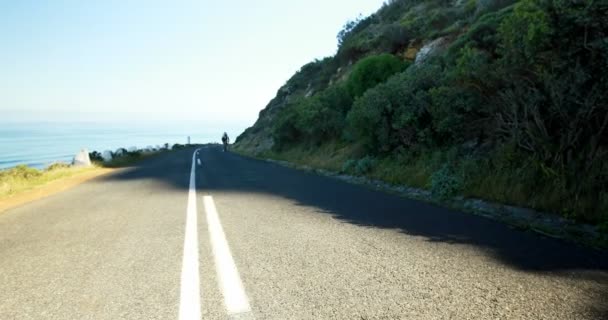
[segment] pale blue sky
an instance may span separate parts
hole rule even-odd
[[[243,129],[255,121],[259,112],[275,94],[277,89],[302,65],[314,59],[334,54],[336,49],[336,35],[346,20],[372,13],[382,5],[383,0],[330,0],[286,1],[277,0],[187,1],[118,0],[114,1],[45,1],[22,0],[1,2],[0,7],[0,119],[11,121],[91,121],[136,120],[140,122],[183,121],[220,124]]]

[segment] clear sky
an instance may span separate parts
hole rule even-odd
[[[265,0],[199,1],[107,0],[99,1],[22,0],[1,2],[0,8],[0,121],[70,121],[103,122],[110,121],[173,122],[190,121],[220,124],[243,129],[255,121],[259,112],[275,94],[277,90],[302,65],[314,59],[334,54],[336,50],[336,35],[346,21],[360,14],[368,15],[380,7],[384,0],[311,0],[303,1]]]

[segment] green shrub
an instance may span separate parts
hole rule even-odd
[[[354,169],[355,173],[358,175],[363,175],[368,173],[372,170],[375,165],[376,161],[375,159],[369,156],[367,156],[363,158],[358,160]]]
[[[511,7],[510,7],[503,10],[486,14],[482,16],[470,26],[466,32],[460,36],[451,44],[447,54],[447,60],[451,63],[455,63],[456,58],[460,55],[461,50],[466,46],[484,51],[488,53],[488,55],[493,56],[500,40],[498,34],[498,30],[503,20],[512,12]]]
[[[401,18],[404,13],[412,6],[412,2],[408,0],[389,0],[391,1],[384,2],[382,6],[376,14],[381,21],[396,21]]]
[[[274,142],[274,147],[278,150],[282,149],[298,140],[301,135],[296,126],[297,118],[297,113],[294,107],[286,106],[278,115],[275,121],[272,130],[272,135]]]
[[[303,142],[317,144],[333,137],[339,137],[343,127],[344,116],[338,106],[334,109],[333,106],[327,104],[317,96],[304,99],[295,107],[295,130],[302,135]]]
[[[447,145],[451,145],[473,139],[478,139],[483,133],[491,118],[489,111],[483,108],[483,102],[478,93],[472,90],[456,86],[441,86],[429,89],[431,102],[428,108],[432,123],[433,137],[434,144],[440,146]]]
[[[457,195],[461,192],[463,186],[463,182],[461,178],[456,175],[453,170],[449,165],[446,164],[440,169],[431,175],[431,191],[434,196],[440,199],[444,200],[449,199]]]
[[[38,177],[42,175],[42,171],[30,167],[26,165],[19,165],[13,168],[1,171],[0,172],[0,177],[4,176],[8,178],[9,177],[19,179],[19,178],[28,179],[34,178]]]
[[[377,21],[375,16],[373,15],[366,18],[359,17],[355,20],[349,21],[345,24],[342,30],[337,34],[338,46],[338,51],[335,57],[340,64],[345,64],[359,58],[367,52],[368,52],[369,48],[365,48],[365,42],[363,39],[367,38],[367,29]]]
[[[464,2],[464,7],[463,9],[465,14],[467,15],[471,15],[475,13],[477,9],[478,4],[478,0],[466,0],[465,4]]]
[[[354,168],[355,168],[357,164],[357,160],[353,159],[349,159],[345,161],[342,167],[342,172],[347,173],[349,173],[354,172]]]
[[[374,42],[373,46],[376,52],[381,52],[396,53],[400,50],[407,46],[411,38],[409,31],[404,27],[397,23],[390,24],[384,25],[381,29],[379,33],[380,34]]]
[[[364,58],[355,64],[347,82],[347,87],[352,97],[356,98],[362,95],[369,89],[385,81],[394,74],[403,70],[408,65],[391,54],[382,54]]]
[[[520,68],[533,64],[537,58],[538,53],[543,50],[549,48],[551,36],[553,32],[548,15],[539,4],[539,2],[534,0],[522,0],[515,5],[513,13],[506,18],[501,24],[498,31],[501,39],[500,46],[500,50],[506,63],[510,65],[516,65]]]
[[[342,169],[342,172],[347,173],[358,175],[364,175],[370,173],[376,164],[377,160],[370,156],[366,156],[362,158],[357,160],[353,159],[350,159],[344,162]]]
[[[398,147],[414,148],[427,143],[432,140],[431,123],[428,108],[431,102],[428,90],[436,86],[442,77],[440,67],[426,64],[409,68],[404,72],[393,77],[387,81],[366,92],[363,96],[356,100],[347,117],[348,135],[361,143],[371,154],[388,152]]]
[[[347,90],[341,85],[334,85],[319,93],[311,97],[301,97],[292,101],[283,108],[279,113],[273,127],[272,132],[276,148],[280,149],[293,144],[297,143],[317,145],[325,141],[339,138],[343,130],[346,112],[351,108],[352,100]]]
[[[516,0],[478,0],[477,3],[477,15],[481,15],[489,12],[493,12],[509,6],[518,1]]]
[[[89,157],[91,161],[96,162],[103,162],[104,160],[101,153],[100,153],[96,151],[93,151],[89,153]]]
[[[307,90],[311,89],[316,90],[323,90],[327,85],[331,76],[337,67],[333,58],[325,58],[321,60],[317,59],[303,66],[290,78],[286,84],[286,89],[291,93],[301,90]]]
[[[425,25],[425,17],[419,13],[414,10],[410,10],[403,18],[400,22],[401,25],[408,30],[409,33],[414,37],[420,37],[424,33]]]
[[[394,106],[389,95],[388,84],[382,84],[365,93],[361,98],[357,99],[347,117],[348,129],[346,136],[353,140],[359,141],[363,145],[365,149],[371,152],[388,151],[393,143],[391,135],[391,123],[389,122],[394,112]]]
[[[345,118],[345,116],[352,106],[353,102],[353,99],[349,92],[347,88],[343,85],[337,84],[339,85],[334,85],[319,93],[318,98],[323,105],[327,107],[339,111]]]

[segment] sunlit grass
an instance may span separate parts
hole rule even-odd
[[[50,166],[42,170],[31,168],[25,165],[20,165],[16,167],[4,170],[0,170],[0,198],[6,197],[42,186],[50,182],[70,177],[89,172],[102,170],[104,169],[96,165],[89,167],[73,167],[66,164],[58,163]]]
[[[158,155],[168,151],[155,151],[151,152],[132,152],[120,157],[117,157],[107,162],[100,162],[94,161],[92,166],[88,167],[76,167],[63,163],[57,163],[41,170],[29,167],[25,165],[21,165],[5,170],[0,170],[0,198],[3,198],[25,192],[45,185],[52,182],[85,174],[91,174],[97,171],[100,173],[109,170],[106,168],[117,168],[131,166],[142,160]]]

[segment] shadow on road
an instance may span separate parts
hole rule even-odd
[[[380,228],[396,229],[405,234],[424,237],[427,241],[476,246],[505,265],[528,272],[542,272],[585,271],[583,275],[601,282],[606,291],[600,294],[608,300],[608,253],[545,237],[529,232],[512,229],[506,225],[484,218],[439,207],[429,204],[379,192],[333,179],[287,168],[263,161],[247,159],[231,153],[223,153],[219,148],[211,147],[201,151],[202,169],[197,174],[197,188],[210,191],[254,193],[268,194],[289,199],[300,205],[318,208],[319,212],[330,214],[336,218],[356,225]],[[184,150],[146,161],[120,173],[102,178],[107,180],[158,179],[172,187],[187,190],[191,160],[192,150]],[[599,318],[608,319],[608,310],[599,310]]]

